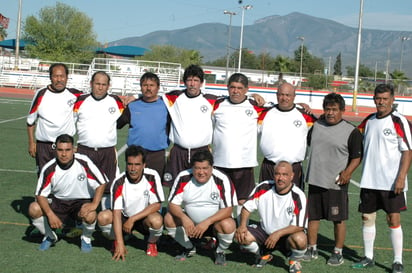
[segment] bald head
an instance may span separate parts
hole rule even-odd
[[[279,86],[276,96],[277,96],[278,105],[279,109],[284,110],[289,110],[293,108],[294,106],[295,92],[295,88],[292,84],[288,83],[284,83]]]

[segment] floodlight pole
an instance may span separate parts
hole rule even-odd
[[[399,38],[401,39],[401,45],[400,60],[400,66],[399,71],[402,71],[403,58],[404,42],[409,40],[412,38],[404,36],[403,36]]]
[[[225,82],[229,81],[228,80],[228,73],[230,57],[230,52],[231,36],[232,20],[232,16],[237,14],[234,12],[233,12],[225,10],[224,13],[224,14],[228,14],[230,17],[229,22],[228,33],[227,50],[226,61],[226,65]]]
[[[359,73],[360,56],[362,27],[363,7],[363,0],[360,0],[359,24],[358,31],[357,53],[356,57],[355,76],[352,105],[352,112],[358,113],[357,112],[357,95],[358,91]]]
[[[19,55],[20,39],[21,21],[22,2],[22,1],[23,0],[19,0],[18,17],[17,23],[16,38],[15,55],[15,70],[18,70],[19,60]]]
[[[240,72],[241,67],[242,45],[243,47],[243,36],[244,18],[244,14],[245,10],[248,10],[253,8],[253,6],[251,5],[246,5],[241,7],[242,9],[241,25],[240,40],[240,45],[239,49],[238,72]]]

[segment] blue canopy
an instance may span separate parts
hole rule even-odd
[[[133,46],[113,46],[105,48],[100,48],[96,50],[96,53],[105,53],[113,55],[121,56],[126,57],[143,56],[146,51],[149,51],[149,49]]]
[[[6,40],[0,41],[0,47],[11,49],[15,49],[16,47],[16,39],[10,39]],[[30,44],[32,43],[21,39],[19,41],[19,50],[24,50],[24,49],[26,45]]]

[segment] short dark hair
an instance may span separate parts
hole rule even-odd
[[[146,151],[143,147],[135,145],[131,145],[126,149],[125,153],[125,157],[126,163],[128,158],[128,157],[132,156],[133,157],[141,155],[142,157],[142,162],[145,163],[146,161]]]
[[[99,74],[106,76],[108,80],[109,85],[111,80],[111,79],[109,75],[104,71],[97,71],[92,75],[91,80],[91,82],[94,82],[95,76]]]
[[[197,151],[191,158],[191,167],[193,167],[196,162],[199,162],[208,161],[211,166],[213,166],[214,162],[212,153],[210,151],[206,150],[199,150],[201,151]]]
[[[61,63],[56,63],[52,64],[49,68],[49,78],[51,79],[53,72],[54,68],[57,67],[63,67],[65,71],[67,77],[69,75],[69,71],[67,66],[65,65],[67,64]]]
[[[340,94],[334,93],[333,92],[328,94],[324,97],[323,104],[323,109],[325,109],[327,105],[332,104],[337,104],[339,105],[339,109],[344,111],[345,109],[345,101],[343,97]]]
[[[240,73],[235,73],[231,75],[228,81],[228,86],[233,82],[238,82],[242,84],[247,88],[248,86],[248,79],[244,74]]]
[[[154,73],[150,72],[147,72],[143,74],[140,79],[140,86],[142,86],[143,82],[147,80],[151,80],[156,82],[157,86],[160,86],[160,81],[158,76]]]
[[[59,143],[71,143],[73,146],[74,142],[74,138],[71,136],[67,134],[61,134],[63,135],[59,135],[56,139],[55,144],[57,145]]]
[[[379,92],[379,94],[387,92],[390,92],[390,95],[393,96],[394,96],[394,88],[392,84],[381,84],[377,85],[374,91],[374,96],[376,96]]]
[[[185,70],[183,76],[183,81],[186,82],[186,80],[190,77],[198,77],[201,81],[203,84],[204,80],[204,72],[202,68],[200,66],[192,64],[193,65],[189,65]]]

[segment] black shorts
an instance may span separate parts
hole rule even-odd
[[[248,226],[248,230],[255,238],[257,243],[260,247],[261,249],[261,253],[264,254],[270,252],[274,250],[279,250],[283,254],[287,257],[290,250],[290,249],[289,245],[287,241],[289,235],[281,237],[273,249],[269,249],[265,247],[265,242],[269,236],[266,232],[262,229],[260,224],[256,225],[250,226]]]
[[[83,154],[89,157],[92,161],[101,171],[103,173],[107,176],[108,182],[105,188],[105,194],[110,194],[110,189],[118,171],[117,155],[115,147],[97,148],[92,148],[79,144],[77,150],[78,153]]]
[[[47,142],[37,141],[36,144],[36,157],[37,175],[39,176],[41,171],[45,164],[56,157],[55,149],[55,145],[51,142]]]
[[[158,151],[147,151],[146,156],[146,167],[153,169],[157,171],[161,179],[163,179],[164,172],[166,163],[165,150],[160,150]]]
[[[56,215],[63,223],[69,218],[73,219],[74,220],[79,220],[80,218],[78,214],[82,206],[86,203],[90,203],[93,199],[88,199],[66,200],[62,200],[52,196],[52,201],[50,206],[52,210]]]
[[[312,185],[309,185],[308,198],[308,216],[309,221],[314,220],[318,220],[325,219],[331,221],[344,221],[348,219],[348,193],[344,190],[340,190],[326,189]]]
[[[143,218],[135,222],[134,223],[132,230],[136,230],[140,233],[144,235],[149,235],[149,232],[148,227],[144,225],[144,220],[147,218]],[[124,217],[126,216],[122,215],[122,223],[126,222],[129,218],[130,217]]]
[[[166,170],[164,174],[163,181],[163,185],[170,187],[173,185],[174,181],[178,174],[182,171],[190,168],[190,158],[198,151],[205,150],[209,150],[209,146],[205,146],[197,148],[190,149],[186,149],[175,144],[171,149],[169,155],[166,166]]]
[[[360,202],[358,211],[362,213],[372,213],[377,211],[381,209],[385,211],[387,214],[392,213],[399,213],[407,209],[406,202],[405,192],[397,195],[392,191],[377,190],[369,189],[362,188],[360,194]]]
[[[249,196],[255,186],[254,175],[254,169],[253,167],[247,168],[237,168],[235,169],[231,168],[227,168],[217,167],[215,168],[223,172],[229,177],[233,184],[235,188],[238,200],[243,200],[248,199]]]
[[[275,163],[265,158],[264,158],[262,162],[260,172],[259,181],[272,180],[274,180],[274,169]],[[301,162],[297,162],[292,164],[292,167],[294,175],[292,182],[297,186],[303,190],[304,188],[303,177],[304,179],[303,173],[302,166]]]

